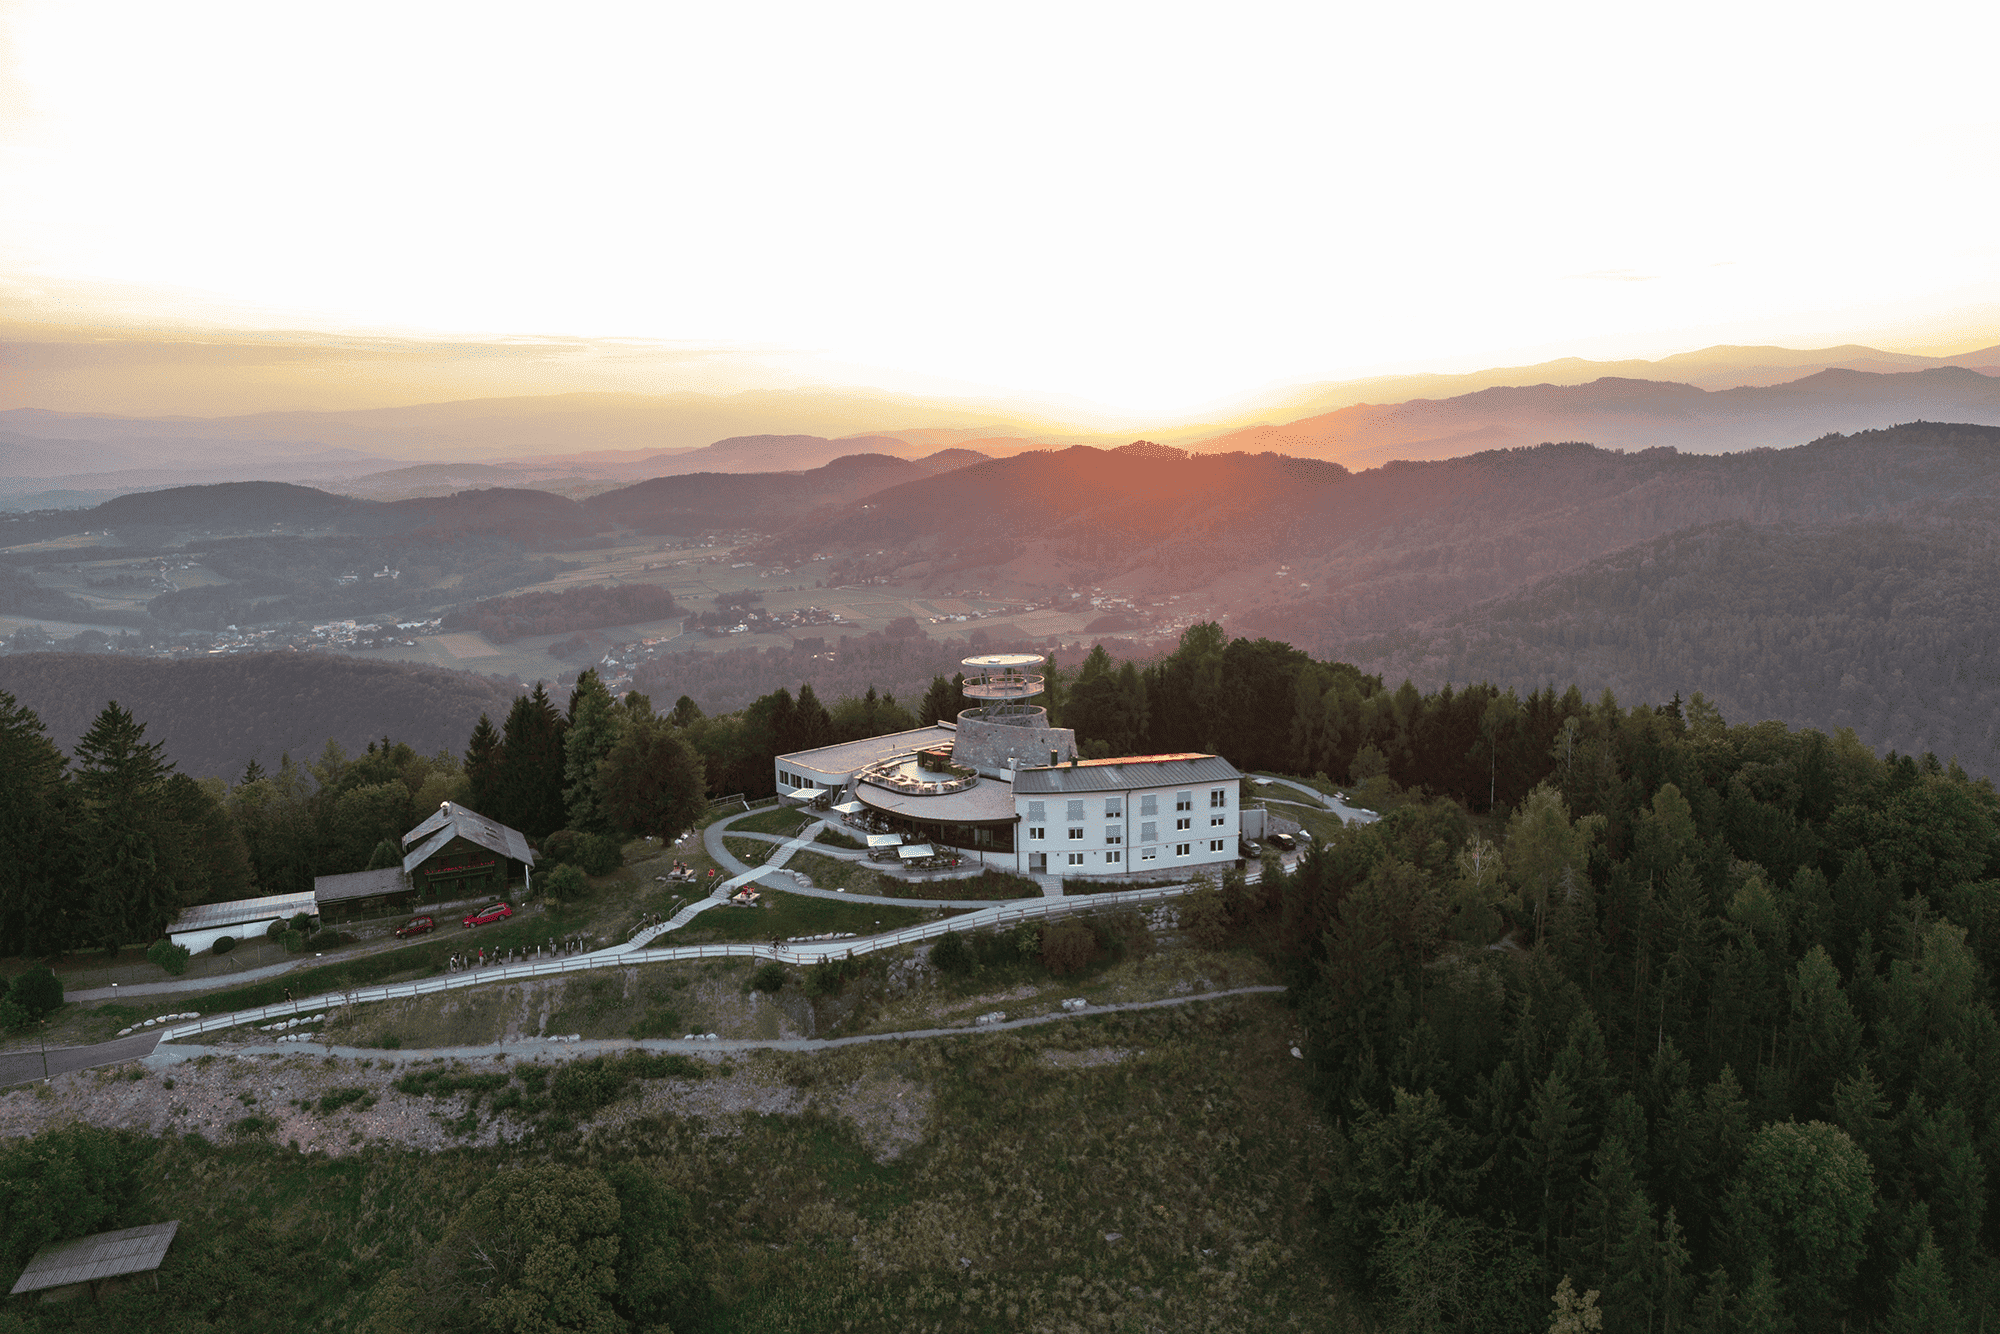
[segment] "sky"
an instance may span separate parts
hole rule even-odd
[[[1728,341],[1952,353],[2000,342],[2000,114],[1989,77],[2000,6],[1966,4],[1427,4],[759,4],[90,3],[0,0],[0,306],[15,318],[138,329],[296,329],[448,339],[539,337],[624,340],[699,354],[677,364],[931,393],[1010,394],[1152,414],[1196,411],[1278,386],[1396,372],[1469,370],[1560,356],[1652,357]]]

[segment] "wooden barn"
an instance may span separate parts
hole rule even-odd
[[[523,834],[455,803],[445,802],[439,810],[405,835],[402,869],[420,902],[462,899],[503,892],[518,864],[525,879],[536,858]]]
[[[410,912],[417,904],[417,891],[408,876],[398,867],[315,877],[314,896],[322,922],[348,921]]]

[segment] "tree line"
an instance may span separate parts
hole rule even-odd
[[[1287,969],[1313,1088],[1331,1128],[1318,1194],[1326,1242],[1355,1292],[1398,1328],[1456,1330],[1550,1329],[1550,1294],[1562,1290],[1555,1328],[1583,1329],[1592,1309],[1609,1330],[1971,1330],[2000,1303],[1999,1225],[1987,1184],[2000,1164],[2000,1035],[1993,981],[2000,963],[2000,794],[1932,756],[1877,756],[1853,738],[1765,723],[1730,727],[1706,700],[1624,708],[1607,695],[1588,708],[1557,700],[1552,741],[1512,781],[1532,785],[1510,809],[1479,817],[1462,796],[1370,780],[1390,810],[1378,824],[1344,828],[1289,872],[1269,862],[1258,885],[1229,881],[1208,906]],[[1440,694],[1418,699],[1417,720],[1451,715]],[[1485,735],[1474,732],[1469,759],[1486,766]]]

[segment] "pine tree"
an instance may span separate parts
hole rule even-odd
[[[940,674],[935,675],[917,710],[917,718],[919,726],[930,726],[942,721],[954,721],[959,710],[959,696],[953,684]]]
[[[464,759],[464,771],[470,787],[470,803],[476,811],[500,820],[497,806],[499,781],[504,751],[500,734],[493,726],[486,714],[482,712],[471,734]]]
[[[586,669],[579,677],[570,699],[564,747],[563,794],[567,828],[590,833],[610,833],[611,823],[601,808],[597,768],[615,745],[622,727],[620,713],[594,669]]]
[[[563,784],[564,773],[563,720],[539,682],[531,694],[516,699],[504,727],[496,787],[498,811],[484,813],[519,830],[531,839],[541,839],[564,825]]]
[[[49,954],[68,946],[74,938],[78,903],[63,891],[75,881],[65,863],[73,845],[62,833],[68,814],[69,794],[65,780],[66,758],[49,737],[39,717],[6,692],[0,690],[0,951],[9,954]]]
[[[144,741],[145,727],[113,700],[104,707],[77,746],[76,786],[81,807],[77,841],[84,862],[79,879],[83,890],[86,937],[110,950],[128,941],[152,940],[173,920],[182,905],[182,889],[172,878],[179,851],[172,845],[177,835],[166,808],[165,784],[173,766],[163,758],[161,743]]]
[[[795,708],[795,735],[792,750],[810,750],[834,744],[834,728],[830,714],[817,698],[810,683],[801,685]]]

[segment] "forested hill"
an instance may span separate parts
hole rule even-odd
[[[189,776],[238,778],[252,758],[273,771],[284,752],[301,761],[317,755],[331,737],[351,753],[388,734],[425,754],[460,751],[480,714],[504,718],[517,691],[471,673],[360,660],[329,654],[247,654],[176,662],[114,655],[42,653],[0,657],[0,687],[41,717],[56,744],[69,752],[110,699],[147,723],[149,740],[164,743],[165,756]]]
[[[1827,730],[1848,727],[1873,748],[1954,756],[1973,774],[2000,774],[2000,503],[1974,499],[1942,508],[1929,518],[1817,525],[1711,524],[1647,542],[1439,622],[1349,644],[1347,654],[1367,671],[1433,688],[1445,681],[1485,680],[1526,690],[1569,678],[1598,681],[1622,697],[1657,698],[1702,690],[1730,717],[1761,717]]]

